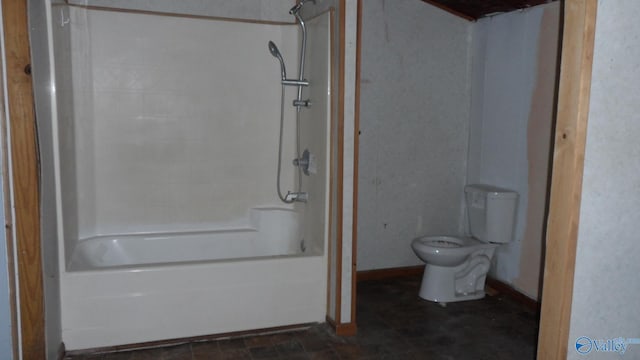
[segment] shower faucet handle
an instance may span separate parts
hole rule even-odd
[[[293,160],[293,165],[298,167],[302,170],[304,174],[308,176],[312,173],[316,174],[315,158],[308,149],[305,149],[301,157]]]

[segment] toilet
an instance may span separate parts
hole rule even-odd
[[[425,236],[414,239],[411,245],[414,252],[426,264],[419,294],[420,297],[426,300],[442,303],[471,300],[483,298],[485,281],[496,248],[502,244],[512,241],[513,237],[518,196],[517,192],[493,186],[477,184],[465,186],[465,196],[471,236]]]

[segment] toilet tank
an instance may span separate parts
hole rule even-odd
[[[465,186],[465,193],[470,230],[472,236],[481,241],[488,243],[506,243],[512,241],[513,237],[515,223],[518,194],[514,191],[487,185],[475,184]]]

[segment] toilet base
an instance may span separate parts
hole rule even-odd
[[[488,269],[479,276],[474,277],[474,286],[470,289],[461,290],[459,285],[464,279],[456,278],[460,273],[465,271],[466,264],[456,267],[445,267],[428,264],[426,264],[419,293],[419,297],[426,300],[441,303],[465,301],[480,299],[485,296],[484,286]],[[455,289],[458,284],[458,290]]]

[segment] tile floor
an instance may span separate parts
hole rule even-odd
[[[535,346],[538,328],[537,313],[500,295],[486,297],[482,300],[449,304],[445,307],[422,300],[417,295],[421,277],[407,277],[394,279],[358,282],[358,336],[346,338],[335,337],[326,325],[317,325],[303,331],[246,337],[207,342],[192,343],[156,349],[103,354],[67,356],[68,360],[147,360],[254,359],[472,359],[535,359]]]

